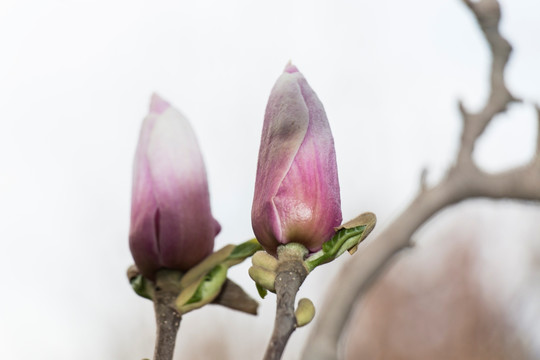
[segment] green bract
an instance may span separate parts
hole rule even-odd
[[[304,267],[310,272],[318,266],[334,260],[346,251],[349,251],[352,255],[356,250],[358,244],[366,238],[376,225],[376,216],[372,213],[367,212],[360,215],[354,219],[338,227],[333,237],[328,241],[323,244],[321,250],[312,254],[303,260]],[[263,299],[266,295],[267,291],[275,292],[274,283],[279,262],[287,259],[280,257],[277,259],[273,256],[263,251],[259,251],[252,256],[252,266],[249,270],[249,275],[256,283],[259,294]],[[307,254],[307,250],[303,245],[295,243],[289,243],[289,244],[278,247],[278,256],[281,249],[288,248],[289,252],[293,247],[303,248]]]
[[[213,301],[219,294],[223,285],[227,279],[227,272],[229,267],[239,264],[247,258],[252,256],[256,252],[263,248],[254,238],[238,245],[228,245],[210,255],[190,270],[183,274],[178,273],[177,285],[180,291],[175,303],[177,310],[183,314],[203,306]],[[131,278],[130,282],[135,292],[144,298],[153,299],[154,283],[139,274]]]

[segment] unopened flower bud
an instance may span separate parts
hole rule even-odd
[[[323,106],[303,76],[294,65],[288,64],[272,89],[266,110],[260,146],[252,214],[252,223],[254,232],[261,245],[270,253],[275,255],[277,246],[293,242],[299,243],[307,247],[310,252],[318,251],[324,242],[328,241],[334,233],[334,228],[340,225],[342,219],[339,186],[334,145],[333,139]]]
[[[212,252],[215,236],[220,232],[220,226],[211,213],[206,172],[201,153],[192,128],[184,116],[157,95],[153,95],[148,116],[144,119],[134,161],[130,237],[130,248],[137,267],[145,277],[153,279],[155,272],[162,268],[184,271],[191,268]]]

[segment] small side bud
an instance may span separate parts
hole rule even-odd
[[[270,291],[275,292],[275,280],[276,276],[275,272],[266,270],[264,268],[257,266],[251,266],[248,271],[250,277],[258,284],[264,288]]]
[[[277,270],[278,264],[278,260],[273,256],[269,254],[265,251],[258,251],[253,255],[252,260],[253,265],[264,269],[270,271],[274,272]]]
[[[315,315],[315,308],[311,300],[303,298],[299,300],[298,306],[295,312],[297,327],[301,327],[306,325],[310,323],[313,319]]]

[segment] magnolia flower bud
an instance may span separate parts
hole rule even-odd
[[[302,244],[312,252],[318,251],[324,242],[328,241],[334,233],[334,228],[340,225],[342,218],[340,204],[340,196],[334,145],[333,139],[323,106],[303,76],[294,65],[289,64],[272,89],[266,110],[260,146],[252,214],[252,226],[257,239],[268,252],[275,255],[277,246],[293,242]]]
[[[191,268],[212,252],[215,236],[220,232],[220,225],[211,214],[206,172],[200,150],[191,126],[185,117],[157,95],[152,95],[150,110],[142,125],[134,161],[130,237],[130,249],[136,264],[140,271],[145,277],[153,279],[156,271],[161,268],[173,269],[183,271]]]

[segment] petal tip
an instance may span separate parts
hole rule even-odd
[[[166,109],[170,107],[170,104],[162,98],[157,94],[153,92],[151,99],[150,108],[150,112],[159,114],[163,113]]]
[[[293,62],[289,61],[286,66],[284,70],[284,72],[291,73],[299,72],[296,66],[291,63]]]

